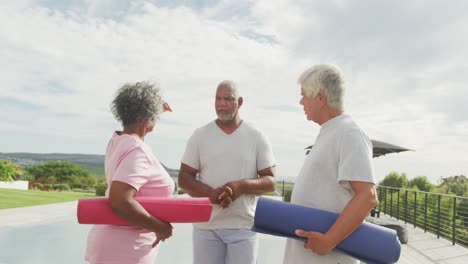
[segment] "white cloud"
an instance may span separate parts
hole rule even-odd
[[[0,50],[1,87],[0,102],[4,111],[0,114],[5,123],[0,126],[0,152],[10,151],[103,153],[108,135],[118,126],[107,109],[116,88],[127,81],[158,80],[174,112],[163,115],[155,133],[147,139],[161,160],[170,166],[177,168],[187,139],[195,128],[215,119],[213,91],[222,79],[232,79],[238,82],[245,100],[241,115],[265,132],[273,143],[281,176],[296,176],[304,157],[304,147],[313,144],[319,127],[305,120],[299,101],[298,75],[313,63],[330,62],[338,64],[344,71],[348,81],[347,109],[368,132],[371,138],[415,149],[415,152],[393,154],[375,160],[378,177],[381,178],[391,170],[406,172],[409,177],[425,175],[434,181],[440,176],[468,173],[468,166],[464,154],[468,146],[465,142],[468,135],[466,72],[467,39],[464,28],[466,21],[464,2],[452,2],[441,8],[437,2],[413,2],[337,1],[321,2],[299,1],[226,1],[191,4],[180,1],[171,4],[158,1],[100,1],[71,1],[2,1],[0,8]]]

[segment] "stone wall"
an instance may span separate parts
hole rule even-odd
[[[28,190],[29,181],[16,181],[10,182],[0,181],[0,188],[15,189],[24,190]]]

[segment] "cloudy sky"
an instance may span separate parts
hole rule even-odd
[[[160,82],[164,97],[175,111],[162,115],[155,132],[146,138],[158,159],[170,167],[178,168],[187,140],[194,129],[214,119],[214,94],[216,85],[225,78],[237,81],[244,99],[241,116],[262,130],[271,140],[277,160],[279,173],[283,177],[296,177],[304,159],[304,148],[314,143],[320,126],[307,121],[299,104],[300,94],[297,78],[303,70],[317,63],[334,63],[342,69],[347,80],[346,109],[367,132],[371,138],[416,150],[374,159],[378,181],[391,171],[404,172],[410,178],[423,175],[435,183],[442,176],[468,174],[468,33],[468,1],[346,1],[238,0],[234,1],[84,0],[2,0],[0,4],[0,152],[72,153],[103,154],[111,132],[120,127],[109,112],[109,104],[116,89],[124,83],[145,80]]]

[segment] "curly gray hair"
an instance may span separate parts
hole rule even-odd
[[[138,82],[136,83],[128,83],[119,88],[116,93],[115,97],[111,104],[111,110],[116,119],[121,122],[123,126],[131,126],[143,121],[144,122],[157,120],[163,111],[163,104],[164,102],[160,94],[160,89],[157,84],[146,82]]]

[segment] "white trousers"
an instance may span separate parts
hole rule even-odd
[[[199,229],[194,227],[193,232],[193,264],[258,264],[258,239],[256,233],[248,229],[229,229],[207,230]]]

